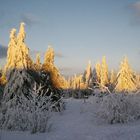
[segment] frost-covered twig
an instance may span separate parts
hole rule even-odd
[[[98,88],[105,89],[107,92],[111,94],[111,92],[107,86],[103,85],[97,81],[96,82],[96,83],[98,86],[93,87],[96,88],[94,87]]]

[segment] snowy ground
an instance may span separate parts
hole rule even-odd
[[[53,124],[50,132],[48,133],[30,134],[26,132],[1,132],[0,135],[0,140],[139,140],[140,138],[140,121],[135,122],[127,124],[123,124],[123,125],[119,124],[111,125],[101,122],[95,114],[95,110],[97,109],[97,106],[94,106],[91,99],[86,101],[86,103],[82,100],[71,99],[67,99],[66,102],[66,110],[62,113],[61,114],[57,113],[52,117]]]

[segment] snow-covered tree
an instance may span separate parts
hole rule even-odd
[[[39,82],[39,77],[35,72],[31,72],[24,69],[14,69],[10,70],[7,74],[7,83],[5,87],[4,92],[3,100],[7,101],[11,100],[16,96],[22,96],[24,98],[30,99],[31,97],[31,95],[29,93],[30,89],[32,89],[32,87],[35,81],[35,78],[37,78]]]
[[[53,48],[49,46],[47,51],[46,52],[45,56],[44,63],[42,66],[42,69],[45,71],[50,73],[52,80],[52,84],[53,82],[54,87],[59,88],[66,88],[68,87],[68,83],[67,82],[64,78],[60,73],[57,67],[55,66],[54,61],[54,52]]]
[[[135,74],[136,84],[137,84],[137,88],[140,89],[140,74]]]
[[[75,89],[84,89],[88,86],[83,82],[83,75],[76,75],[76,73],[72,79],[72,88]]]
[[[96,62],[95,69],[95,73],[96,71],[95,77],[96,75],[96,79],[100,84],[101,78],[101,66],[99,62],[97,64]]]
[[[91,64],[91,60],[90,62],[89,60],[88,65],[85,72],[85,81],[86,79],[85,83],[87,87],[91,84],[92,76],[92,71]]]
[[[112,68],[110,75],[110,84],[115,84],[116,80],[116,75],[113,69]]]
[[[33,64],[31,59],[29,55],[29,50],[26,45],[25,42],[25,36],[26,36],[24,28],[24,23],[21,23],[18,35],[16,37],[16,30],[14,29],[13,28],[10,34],[10,41],[8,46],[7,57],[7,63],[6,63],[4,75],[6,75],[7,81],[7,83],[4,90],[4,100],[9,100],[15,96],[15,94],[20,95],[22,95],[28,98],[30,96],[29,94],[29,90],[34,82],[34,78],[36,77],[36,72],[33,71]]]
[[[104,86],[108,84],[109,80],[108,82],[108,67],[106,62],[106,58],[104,55],[102,59],[101,70],[101,83],[100,81],[101,85],[103,85]]]
[[[123,92],[121,91],[128,92],[135,91],[136,89],[136,82],[134,77],[134,73],[131,68],[128,62],[127,56],[126,58],[125,56],[122,62],[121,61],[120,69],[117,75],[117,82],[115,88],[116,91],[119,92]]]
[[[116,74],[114,70],[112,69],[110,73],[109,74],[109,82],[108,87],[110,91],[113,91],[115,87],[116,81]]]
[[[51,45],[49,45],[47,50],[45,54],[44,62],[49,63],[53,65],[54,64],[54,60],[55,54],[54,50]]]
[[[0,70],[0,85],[3,85],[3,87],[6,83],[7,82],[6,77],[3,71],[4,70]]]
[[[17,42],[16,57],[16,68],[23,69],[23,68],[28,69],[32,69],[33,67],[33,63],[29,55],[29,49],[26,45],[25,43],[25,39],[26,35],[24,27],[25,25],[26,24],[22,23],[21,22],[19,32],[17,36]]]
[[[39,52],[36,56],[35,66],[37,71],[41,70],[42,65],[40,60],[40,56]]]
[[[26,35],[24,27],[24,23],[21,23],[18,35],[16,37],[16,30],[14,29],[13,28],[10,34],[10,41],[8,45],[7,58],[7,62],[5,68],[5,73],[9,70],[16,68],[17,69],[32,69],[33,67],[33,63],[29,55],[29,47],[28,49],[25,43],[25,39]]]
[[[5,66],[5,71],[8,71],[6,70],[11,69],[15,67],[16,66],[15,63],[16,59],[15,55],[15,51],[17,46],[17,40],[16,33],[16,29],[12,29],[10,33],[10,40],[8,45],[7,56],[7,62]]]

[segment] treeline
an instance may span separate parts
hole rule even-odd
[[[95,64],[94,68],[93,69],[90,62],[89,62],[87,67],[83,74],[79,75],[75,75],[67,80],[61,75],[57,67],[55,66],[54,61],[55,53],[52,47],[48,47],[44,57],[44,61],[45,62],[41,63],[40,58],[40,54],[38,54],[37,53],[35,63],[31,58],[29,53],[29,49],[27,46],[25,42],[26,35],[24,27],[24,23],[21,23],[20,27],[19,32],[20,33],[16,34],[16,29],[12,29],[10,33],[10,40],[8,45],[7,58],[6,64],[4,68],[1,70],[0,79],[0,85],[2,86],[6,85],[7,81],[7,74],[13,69],[19,69],[30,70],[34,71],[38,73],[42,71],[44,71],[50,74],[52,83],[55,88],[62,89],[83,89],[81,90],[88,89],[93,89],[97,88],[101,90],[102,92],[106,92],[107,90],[111,92],[134,92],[138,90],[140,86],[140,75],[135,73],[131,68],[128,61],[127,57],[124,57],[124,58],[121,63],[119,69],[119,71],[115,71],[113,70],[109,71],[105,56],[103,56],[101,63],[99,62]]]
[[[93,89],[97,88],[101,90],[101,92],[137,92],[135,91],[139,90],[140,84],[140,75],[133,71],[129,64],[127,56],[126,58],[125,56],[120,65],[119,70],[118,72],[113,70],[109,71],[105,56],[104,55],[100,64],[100,62],[96,63],[94,68],[92,69],[91,63],[90,60],[86,69],[83,74],[79,75],[74,75],[74,76],[69,78],[68,82],[71,89]]]
[[[43,64],[41,63],[40,58],[40,54],[38,54],[37,53],[35,63],[31,58],[29,53],[29,49],[27,46],[25,42],[26,35],[24,27],[24,23],[21,23],[20,27],[19,32],[20,33],[16,34],[16,29],[12,29],[10,33],[10,42],[9,40],[7,55],[7,59],[5,67],[1,70],[0,80],[0,84],[6,84],[6,77],[7,73],[13,69],[22,69],[36,71],[36,72],[43,71],[50,73],[53,85],[57,88],[66,88],[67,86],[67,82],[63,76],[60,73],[58,69],[54,64],[54,60],[55,54],[53,48],[49,46],[45,54]]]

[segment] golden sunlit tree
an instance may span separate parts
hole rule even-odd
[[[54,59],[55,55],[54,50],[50,44],[48,47],[48,50],[46,52],[44,62],[46,62],[53,65],[54,63]]]
[[[32,69],[33,67],[33,63],[29,55],[29,48],[26,46],[25,41],[26,35],[24,27],[25,25],[26,24],[22,23],[21,22],[19,32],[17,36],[17,43],[16,58],[16,67],[19,68]]]
[[[77,75],[75,74],[71,79],[70,81],[69,79],[70,83],[70,85],[69,83],[70,87],[70,88],[75,89],[87,89],[90,85],[91,83],[92,85],[92,73],[91,62],[89,61],[86,69],[84,73],[85,74]]]
[[[15,52],[17,45],[17,44],[16,29],[12,29],[10,33],[10,40],[8,45],[7,56],[7,62],[5,66],[5,71],[7,71],[7,70],[15,67],[16,66],[15,63],[16,59],[15,61],[16,57],[15,59]]]
[[[111,70],[110,77],[110,84],[115,84],[116,80],[116,75],[114,71],[115,70]]]
[[[79,78],[78,80],[76,73],[73,78],[73,88],[75,89],[79,88]]]
[[[39,52],[36,56],[35,67],[37,71],[40,71],[42,66],[40,58],[40,56]]]
[[[134,77],[134,73],[130,67],[130,65],[129,65],[127,57],[124,57],[123,61],[121,62],[120,69],[117,76],[117,83],[115,87],[115,90],[118,92],[128,92],[135,91],[136,89],[136,82]]]
[[[72,78],[70,76],[67,81],[68,83],[68,87],[69,89],[72,88]]]
[[[87,88],[87,86],[83,81],[83,75],[80,75],[76,76],[76,73],[73,79],[74,87],[73,85],[74,89],[83,89]]]
[[[6,78],[4,74],[2,69],[0,69],[0,85],[5,85],[7,81],[6,82]]]
[[[85,72],[85,83],[87,87],[90,85],[90,81],[92,80],[92,74],[91,61],[90,62],[89,60],[88,65]]]
[[[14,29],[11,30],[10,36],[10,40],[8,45],[7,58],[7,62],[5,66],[5,73],[8,70],[16,68],[17,69],[29,69],[33,68],[33,63],[29,55],[29,50],[25,43],[25,39],[26,35],[24,27],[24,23],[21,23],[20,26],[19,32],[17,36],[16,35],[16,30]]]
[[[101,79],[101,66],[99,62],[98,63],[97,62],[95,66],[96,78],[97,82],[100,83]]]
[[[53,48],[50,46],[49,46],[47,51],[46,52],[45,56],[44,63],[42,66],[42,69],[45,70],[45,71],[50,73],[53,85],[55,86],[53,87],[60,88],[68,88],[68,84],[66,80],[64,78],[60,73],[58,69],[54,64],[54,58],[55,54]]]
[[[135,74],[136,80],[136,84],[138,89],[140,89],[140,74]]]
[[[100,82],[102,86],[106,86],[109,82],[108,77],[108,67],[106,62],[106,58],[107,57],[103,56],[101,66],[101,77]]]

